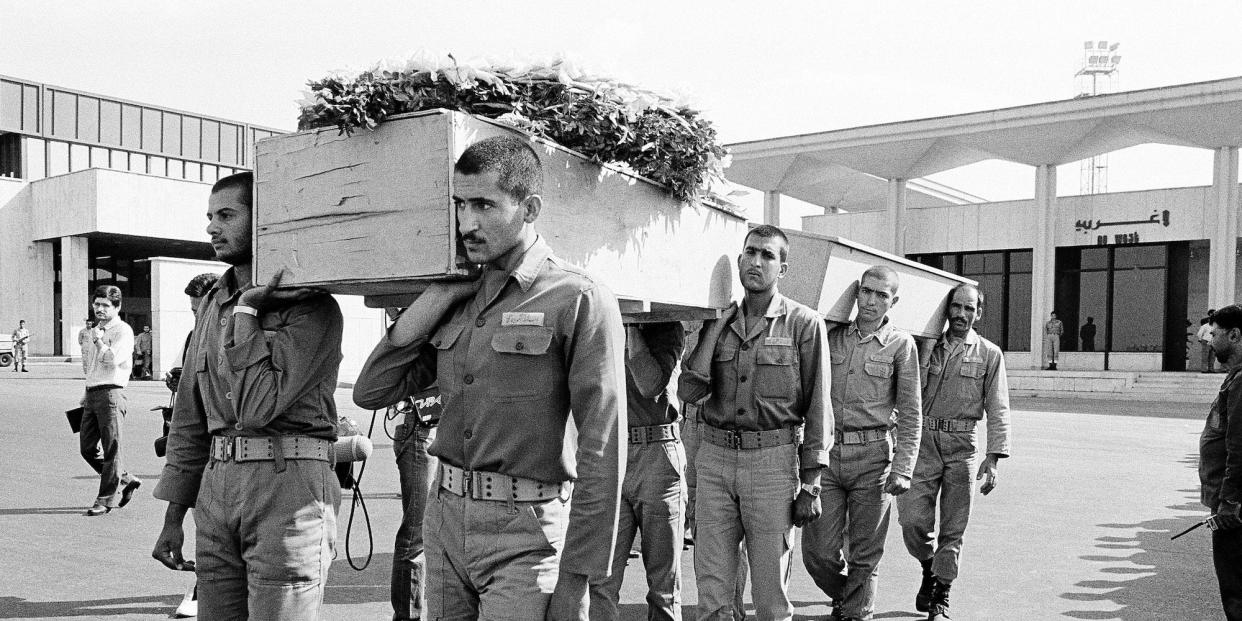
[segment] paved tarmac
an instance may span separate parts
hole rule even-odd
[[[978,500],[965,545],[962,574],[953,589],[954,620],[1040,620],[1051,619],[1208,621],[1221,618],[1207,535],[1202,529],[1174,542],[1168,537],[1207,515],[1198,503],[1197,440],[1204,415],[1200,408],[1177,404],[1042,399],[1016,402],[1014,457],[1002,462],[998,490]],[[191,575],[166,570],[149,557],[165,507],[150,496],[163,465],[150,446],[161,430],[159,415],[149,409],[167,403],[169,394],[161,382],[137,382],[127,390],[129,407],[124,440],[126,467],[146,482],[130,506],[92,519],[81,514],[94,498],[97,478],[78,456],[77,436],[70,434],[62,411],[76,406],[82,390],[80,366],[49,364],[32,366],[29,374],[0,373],[0,522],[0,619],[166,619],[192,581]],[[360,565],[374,543],[374,553],[364,571],[355,571],[344,561],[350,494],[345,493],[338,541],[340,558],[333,564],[323,618],[330,621],[387,619],[392,537],[401,514],[390,444],[377,422],[373,435],[377,447],[362,480],[374,538],[369,538],[361,510],[354,517],[348,552]],[[904,552],[895,518],[880,576],[876,619],[921,619],[912,602],[919,566]],[[791,587],[798,619],[822,619],[830,612],[796,558]],[[641,562],[632,559],[622,593],[622,620],[646,619]],[[695,597],[691,554],[685,555],[685,617],[692,620]],[[352,407],[346,389],[337,393],[341,409],[367,426],[372,414]]]

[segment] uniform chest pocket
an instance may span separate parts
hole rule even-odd
[[[737,351],[737,347],[730,347],[718,346],[713,353],[712,362],[730,362],[736,357]]]
[[[959,397],[972,402],[978,401],[982,398],[983,388],[983,381],[986,371],[982,358],[972,357],[967,357],[962,360],[959,370],[960,381],[959,386]]]
[[[885,379],[892,377],[894,370],[893,359],[893,355],[871,354],[864,363],[864,370],[866,374],[872,377]]]
[[[506,326],[499,329],[493,336],[491,342],[493,350],[499,353],[533,356],[547,354],[553,335],[552,328],[540,326]]]
[[[451,349],[458,339],[463,330],[463,325],[449,324],[440,327],[434,334],[430,340],[430,344],[438,350],[446,350]]]
[[[844,364],[847,360],[847,355],[843,352],[840,353],[836,352],[830,352],[830,361],[832,365],[840,365]]]
[[[758,394],[767,399],[792,399],[800,382],[797,376],[796,351],[792,346],[763,346],[756,351],[755,387]]]
[[[934,363],[929,365],[928,370],[928,374],[934,376],[940,376],[943,372],[944,369],[943,364],[936,364]]]
[[[540,326],[502,326],[491,337],[491,347],[496,356],[488,368],[495,373],[488,380],[488,397],[495,402],[524,402],[550,399],[556,391],[557,379],[565,377],[557,356],[548,355],[554,332],[552,328]]]

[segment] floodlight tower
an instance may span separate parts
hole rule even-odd
[[[1122,57],[1116,52],[1120,44],[1101,40],[1084,42],[1082,67],[1075,75],[1077,93],[1076,97],[1088,97],[1113,92],[1117,85],[1118,65]],[[1108,154],[1101,154],[1082,161],[1080,173],[1080,192],[1084,194],[1107,193]]]

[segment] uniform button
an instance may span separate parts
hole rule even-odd
[[[231,391],[230,391],[226,393],[226,399],[231,400],[233,399],[233,395],[232,395]]]
[[[740,349],[743,351],[748,351],[750,348],[750,344],[746,343],[741,345]]]
[[[745,383],[747,380],[747,376],[743,375],[739,377],[739,381],[743,383]]]
[[[486,322],[484,318],[478,318],[476,322],[476,326],[478,327],[482,327],[484,326]]]
[[[519,351],[525,350],[524,349],[524,343],[520,342],[515,343],[515,349]]]
[[[235,425],[235,429],[240,430],[244,429],[243,428],[241,423],[239,422]]]
[[[221,318],[220,321],[220,325],[222,326],[226,326],[227,324],[227,318]]]
[[[852,369],[848,371],[848,374],[855,374],[855,370],[853,369]]]
[[[472,434],[473,435],[471,430],[467,429],[464,433],[464,437],[468,440],[472,438]]]
[[[474,376],[471,374],[467,374],[464,378],[464,382],[468,385],[472,384],[474,380]]]
[[[746,414],[746,410],[744,408],[740,408],[736,411],[738,416],[743,416]]]

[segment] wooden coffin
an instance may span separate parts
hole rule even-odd
[[[255,177],[256,282],[264,282],[282,267],[288,268],[287,285],[317,286],[334,293],[368,296],[369,305],[406,305],[429,281],[467,277],[468,271],[459,254],[452,197],[453,165],[467,146],[480,139],[511,133],[530,139],[544,165],[544,205],[535,227],[560,257],[591,272],[619,297],[626,312],[687,311],[724,308],[739,291],[735,260],[747,230],[745,219],[713,206],[682,203],[671,198],[663,187],[612,167],[597,165],[579,154],[497,123],[456,112],[437,110],[393,117],[372,131],[363,129],[345,137],[335,127],[273,137],[257,142]]]
[[[937,338],[945,329],[944,314],[951,289],[960,283],[978,284],[972,280],[946,272],[841,238],[813,234],[799,231],[785,230],[790,240],[790,267],[779,288],[783,294],[818,311],[829,321],[845,323],[853,317],[858,283],[865,269],[880,264],[893,268],[899,275],[898,303],[890,309],[888,316],[895,326],[917,337]]]

